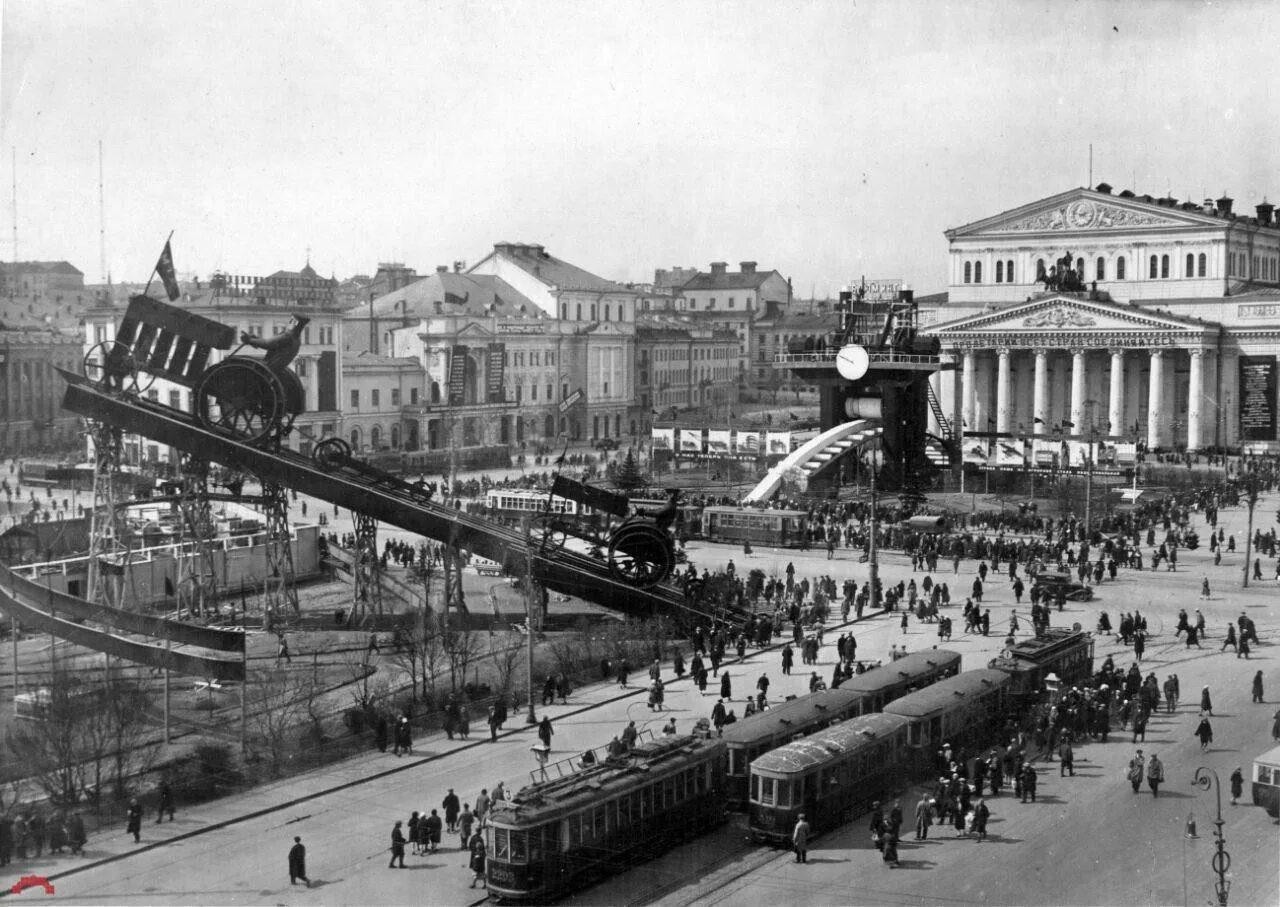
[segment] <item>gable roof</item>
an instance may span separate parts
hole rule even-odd
[[[501,317],[543,317],[542,309],[509,284],[496,276],[451,272],[437,272],[377,298],[372,302],[374,318],[393,317],[423,318],[439,315],[466,315],[476,317],[496,316]],[[369,317],[369,302],[347,311],[345,318],[354,319]],[[441,302],[441,311],[436,312],[435,303]]]
[[[1111,337],[1137,339],[1154,332],[1181,334],[1189,338],[1215,336],[1222,330],[1218,324],[1137,305],[1087,298],[1084,294],[1062,293],[1043,293],[1025,302],[928,326],[923,330],[926,334],[947,336],[964,335],[984,337],[994,342],[1013,333],[1051,333],[1057,336],[1077,332],[1083,335],[1104,333]]]
[[[495,244],[493,252],[469,269],[469,273],[494,256],[500,256],[510,261],[545,284],[564,290],[582,290],[602,292],[635,292],[620,284],[603,278],[548,253],[542,245],[521,243],[500,242]]]
[[[757,289],[771,277],[775,275],[781,276],[777,270],[757,271],[747,273],[726,271],[720,274],[699,271],[696,275],[681,286],[680,291],[712,290]]]

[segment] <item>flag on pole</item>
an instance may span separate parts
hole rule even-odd
[[[181,294],[176,275],[172,254],[170,241],[167,240],[155,269],[161,278],[170,301],[176,301]]]
[[[1073,428],[1075,427],[1075,423],[1069,420],[1063,419],[1061,423],[1063,427]]]
[[[1034,424],[1045,424],[1043,419],[1036,417],[1034,419]]]

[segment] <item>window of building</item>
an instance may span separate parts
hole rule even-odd
[[[591,304],[590,309],[590,320],[595,321],[597,318],[597,308],[595,304]]]
[[[974,262],[974,283],[978,284],[982,283],[982,262]]]
[[[518,383],[515,387],[515,403],[518,404],[522,403],[523,395],[523,386]]]
[[[1194,256],[1191,252],[1186,255],[1186,269],[1185,273],[1187,277],[1191,277],[1195,275],[1194,262]]]
[[[603,307],[603,321],[607,322],[610,321],[611,308],[607,303]]]
[[[735,301],[736,303],[735,297],[728,297],[728,307],[731,309],[735,308]]]
[[[576,320],[582,321],[582,306],[580,302],[576,306]]]
[[[1014,267],[1013,260],[1007,260],[1005,268],[1005,279],[1007,283],[1014,283]]]
[[[996,264],[995,279],[995,284],[1003,283],[1004,279],[1004,265],[1002,260],[997,260]]]
[[[399,406],[401,402],[401,394],[399,388],[392,388],[390,391],[390,401],[392,406]]]
[[[354,410],[359,408],[359,398],[360,396],[359,389],[352,389],[350,393],[351,406]]]
[[[531,402],[537,402],[538,398],[538,385],[531,383],[531,387],[530,396]]]
[[[963,281],[966,285],[972,282],[972,264],[966,261],[964,264],[963,273]]]
[[[419,391],[416,387],[414,388],[410,388],[410,405],[417,405],[419,401]]]
[[[1106,279],[1106,263],[1104,258],[1100,256],[1096,259],[1095,274],[1095,279],[1100,281]]]
[[[1161,256],[1161,278],[1168,278],[1170,271],[1170,258],[1167,254]]]
[[[553,399],[553,385],[549,383],[546,386],[546,400],[550,403]]]
[[[375,388],[371,390],[371,404],[372,408],[377,409],[380,404],[380,390]]]
[[[1154,254],[1150,256],[1149,265],[1149,279],[1155,279],[1158,275],[1158,256]]]
[[[181,392],[177,390],[171,390],[169,393],[169,407],[175,409],[182,409],[181,402]]]
[[[1126,276],[1126,260],[1124,255],[1117,257],[1116,266],[1116,280],[1124,280]]]

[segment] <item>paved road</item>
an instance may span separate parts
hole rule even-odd
[[[801,896],[804,903],[1170,904],[1183,902],[1182,870],[1186,848],[1187,904],[1213,896],[1209,857],[1212,798],[1188,784],[1197,764],[1215,767],[1224,783],[1233,768],[1269,746],[1270,719],[1280,698],[1274,580],[1239,589],[1241,553],[1214,568],[1205,550],[1182,553],[1178,573],[1124,572],[1088,605],[1071,603],[1053,622],[1093,626],[1102,608],[1113,616],[1137,606],[1148,618],[1153,635],[1142,668],[1181,677],[1185,705],[1176,716],[1155,718],[1143,749],[1161,753],[1170,779],[1160,799],[1132,795],[1121,771],[1133,748],[1124,735],[1078,749],[1076,778],[1041,772],[1040,802],[1023,806],[1007,795],[992,802],[992,842],[981,844],[937,833],[936,841],[902,848],[903,870],[890,870],[878,860],[862,822],[817,841],[807,866],[794,865],[786,854],[742,848],[732,825],[577,898],[579,903],[764,903]],[[467,801],[502,779],[511,790],[528,781],[533,737],[515,717],[500,742],[423,740],[412,760],[372,752],[316,773],[186,811],[173,824],[146,824],[140,849],[122,832],[97,836],[84,858],[61,857],[30,867],[10,867],[16,876],[31,871],[56,877],[55,902],[117,904],[323,904],[386,903],[465,904],[478,900],[459,849],[407,860],[410,870],[386,869],[391,823],[415,810],[437,808],[450,785]],[[666,718],[648,712],[642,691],[601,684],[577,691],[568,704],[548,708],[556,729],[553,760],[608,741],[631,718],[656,730]],[[1275,904],[1280,898],[1276,827],[1259,808],[1224,805],[1228,846],[1234,859],[1232,904]],[[865,578],[866,568],[847,552],[829,564],[824,552],[761,552],[745,561],[739,550],[693,545],[690,556],[699,564],[735,559],[738,568],[780,572],[792,560],[799,575]],[[916,650],[936,643],[934,626],[912,624],[904,638],[896,616],[865,619],[856,626],[860,656],[885,656],[894,643]],[[992,637],[957,635],[948,646],[963,653],[966,668],[985,663],[1001,646],[1013,602],[1006,582],[988,582]],[[729,667],[738,705],[762,672],[768,672],[775,695],[804,691],[806,674],[781,677],[777,651],[766,651]],[[1256,619],[1264,643],[1248,663],[1218,650],[1224,625],[1244,608]],[[1211,632],[1204,649],[1188,651],[1171,636],[1178,606],[1203,609]],[[669,684],[667,702],[683,729],[709,712],[714,697],[701,698],[687,681]],[[1214,688],[1216,742],[1206,755],[1191,738],[1199,687],[1207,682]],[[294,834],[306,843],[313,888],[290,887],[284,865]],[[1270,705],[1249,704],[1249,677],[1264,669]],[[882,560],[886,583],[911,575],[905,558],[891,553]],[[1096,658],[1112,653],[1122,666],[1131,660],[1112,639],[1101,639]],[[959,592],[971,583],[974,564],[962,563],[960,577],[942,574]],[[1195,810],[1201,835],[1195,842],[1182,837],[1187,812]],[[1228,528],[1243,532],[1243,510],[1224,512]],[[1201,576],[1209,575],[1213,599],[1197,602]],[[817,666],[824,677],[832,671],[833,645]],[[1259,514],[1275,510],[1263,501]]]

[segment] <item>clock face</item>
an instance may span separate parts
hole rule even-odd
[[[836,356],[836,369],[845,380],[856,381],[865,375],[869,369],[869,356],[867,352],[862,346],[855,344],[850,344],[843,347]]]

